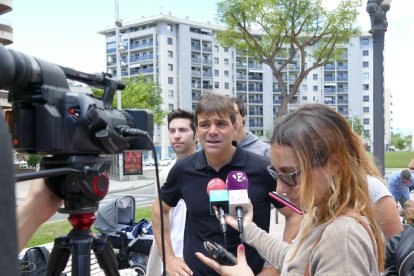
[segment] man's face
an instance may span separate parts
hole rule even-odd
[[[238,132],[241,129],[243,129],[243,119],[242,115],[241,115],[237,105],[236,103],[232,103],[234,104],[234,107],[236,115],[236,120],[238,124]]]
[[[237,127],[237,122],[233,125],[229,117],[221,117],[216,114],[199,114],[198,119],[197,131],[199,140],[201,144],[207,155],[212,154],[224,154],[228,151],[232,151],[232,141],[234,140],[235,134]]]
[[[179,118],[171,120],[169,127],[169,141],[177,155],[185,155],[194,149],[196,142],[194,133],[190,126],[191,122],[189,119]]]
[[[408,185],[412,182],[411,181],[410,179],[408,180],[407,180],[403,178],[401,178],[403,183],[406,185]]]

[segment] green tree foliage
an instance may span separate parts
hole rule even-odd
[[[146,78],[142,75],[136,77],[126,78],[122,79],[126,82],[126,88],[121,91],[121,97],[122,109],[128,109],[132,108],[141,109],[148,109],[152,111],[154,116],[154,124],[162,124],[163,118],[166,116],[167,112],[162,109],[162,105],[163,101],[161,95],[162,91],[159,85],[155,83],[151,80]],[[99,96],[103,96],[103,91],[98,89],[93,88],[92,90],[94,95]],[[117,93],[111,106],[115,109],[117,105]]]
[[[29,167],[36,167],[36,165],[40,162],[41,156],[42,155],[36,154],[29,154],[29,156],[27,160],[27,163]]]
[[[408,147],[411,148],[411,146],[412,136],[402,137],[403,136],[399,133],[396,134],[392,133],[391,140],[391,145],[400,150],[403,150]]]
[[[359,29],[354,27],[356,22],[358,13],[357,9],[361,4],[361,0],[342,0],[334,10],[327,10],[322,7],[321,0],[223,0],[217,3],[218,20],[225,25],[226,30],[217,33],[217,37],[222,46],[232,47],[259,62],[269,66],[273,75],[278,82],[283,100],[277,114],[277,118],[286,113],[288,104],[296,94],[304,78],[314,69],[327,64],[332,60],[340,60],[343,53],[342,45],[348,42],[350,37],[356,36],[360,33]],[[291,70],[288,79],[292,77],[296,78],[288,94],[286,80],[286,71],[289,67]],[[311,55],[314,63],[309,63],[305,66],[306,55]],[[296,64],[294,59],[299,58],[299,68],[288,66]],[[283,57],[281,64],[275,62],[275,57]]]
[[[362,123],[361,118],[357,116],[354,116],[350,118],[349,117],[348,122],[349,124],[353,130],[355,132],[362,137],[366,139],[368,139],[370,138],[369,135],[365,134],[364,131],[364,127]]]

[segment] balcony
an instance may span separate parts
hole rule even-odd
[[[7,13],[11,11],[12,11],[12,0],[1,0],[0,3],[0,15],[3,14]]]
[[[259,123],[249,123],[249,127],[254,128],[262,128],[263,127],[263,123],[257,122]]]
[[[152,43],[147,42],[149,43],[133,44],[131,44],[129,49],[131,50],[129,51],[142,49],[146,48],[153,47],[154,44]]]
[[[8,21],[1,19],[0,20],[0,44],[7,45],[13,43],[13,29]]]
[[[261,87],[249,87],[249,92],[263,92],[263,88]]]
[[[191,60],[193,64],[201,64],[201,58],[199,58],[193,57]]]
[[[263,99],[249,99],[249,104],[263,104]]]
[[[348,81],[348,76],[346,75],[347,76],[342,76],[338,75],[337,77],[337,81]]]

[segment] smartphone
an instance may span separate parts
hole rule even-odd
[[[203,245],[213,259],[219,263],[223,265],[227,265],[232,266],[237,264],[237,259],[233,254],[229,252],[223,247],[219,244],[214,242],[204,241]]]
[[[300,215],[303,215],[303,211],[296,206],[288,200],[289,199],[285,197],[278,194],[274,191],[268,193],[271,199],[275,200],[280,203],[281,203],[286,206],[290,209],[296,213]]]

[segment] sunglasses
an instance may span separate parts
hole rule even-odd
[[[301,172],[302,171],[298,170],[292,173],[281,173],[277,172],[275,168],[271,165],[267,165],[267,170],[270,174],[276,181],[279,179],[284,182],[287,186],[293,187],[297,186],[296,179],[297,176],[301,174]]]

